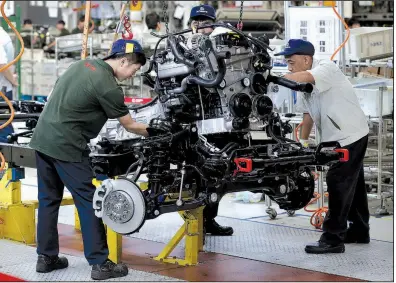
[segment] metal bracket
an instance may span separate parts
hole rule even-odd
[[[195,209],[187,211],[180,211],[179,213],[185,222],[175,234],[158,256],[154,258],[155,260],[167,263],[171,263],[180,265],[185,266],[190,265],[194,265],[198,264],[198,255],[200,251],[203,251],[204,236],[203,231],[203,211],[204,207],[200,207]],[[185,255],[184,259],[169,256],[179,243],[185,236]]]

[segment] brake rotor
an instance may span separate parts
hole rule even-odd
[[[132,181],[125,179],[118,179],[116,180],[108,180],[103,185],[106,192],[101,204],[102,216],[103,222],[114,231],[120,234],[131,234],[138,231],[142,226],[145,220],[145,216],[146,206],[144,197],[139,187]]]

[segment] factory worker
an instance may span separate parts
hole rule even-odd
[[[366,117],[360,106],[352,85],[336,64],[329,60],[318,60],[314,58],[315,50],[312,43],[299,39],[290,39],[283,52],[276,54],[285,56],[290,73],[283,76],[287,79],[303,83],[310,83],[314,84],[314,90],[311,94],[305,93],[299,93],[298,102],[304,114],[301,137],[303,144],[308,140],[313,126],[315,123],[322,142],[331,141],[338,141],[342,148],[349,150],[349,161],[335,164],[329,168],[326,179],[329,196],[328,212],[323,223],[323,234],[317,243],[306,246],[305,251],[309,253],[343,253],[345,249],[345,243],[369,243],[369,215],[367,195],[364,178],[363,163],[367,146],[369,129]]]

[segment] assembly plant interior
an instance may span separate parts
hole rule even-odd
[[[394,1],[2,1],[0,22],[0,160],[0,281],[190,281],[211,282],[220,281],[283,282],[354,281],[394,282],[394,65]]]

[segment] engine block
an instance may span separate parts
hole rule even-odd
[[[286,134],[291,133],[291,127],[280,119],[279,114],[274,112],[272,101],[266,94],[270,83],[277,84],[299,91],[312,92],[313,86],[309,84],[301,84],[270,75],[271,70],[268,42],[265,37],[258,39],[247,35],[231,26],[224,24],[213,24],[214,30],[211,35],[195,34],[186,39],[183,35],[192,31],[190,30],[164,36],[160,40],[167,40],[168,48],[160,52],[155,51],[148,70],[144,75],[158,96],[150,104],[129,109],[132,115],[138,121],[148,124],[149,138],[143,138],[127,133],[121,126],[117,125],[115,138],[100,136],[90,156],[95,176],[109,178],[95,191],[94,206],[97,216],[103,218],[104,223],[118,233],[127,234],[137,232],[146,220],[154,218],[164,213],[191,209],[217,202],[227,193],[242,191],[262,191],[286,210],[297,210],[303,208],[313,196],[314,188],[312,167],[348,160],[348,154],[337,142],[320,144],[317,148],[305,148],[295,141],[286,138]],[[143,174],[148,179],[147,190],[141,190],[136,183]],[[252,132],[262,133],[262,139],[252,139]],[[148,76],[153,70],[156,74],[155,78]]]

